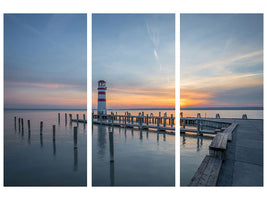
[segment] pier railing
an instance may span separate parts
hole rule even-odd
[[[175,130],[175,116],[174,118],[172,113],[171,116],[167,116],[167,113],[164,113],[164,116],[161,116],[161,113],[159,113],[159,116],[154,116],[151,112],[151,114],[144,115],[144,112],[138,114],[140,115],[131,115],[131,113],[127,112],[123,115],[111,112],[112,113],[104,115],[98,114],[94,114],[94,111],[92,114],[92,123],[95,124],[99,124],[111,126],[119,126],[126,127],[143,129],[147,129],[163,131],[169,131],[174,132]]]

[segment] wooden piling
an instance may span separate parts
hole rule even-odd
[[[16,117],[14,117],[14,125],[16,131]]]
[[[75,115],[77,116],[77,124],[79,119],[79,114]]]
[[[173,114],[171,114],[171,127],[173,127]]]
[[[85,114],[83,114],[83,119],[85,124]]]
[[[149,117],[147,113],[146,122],[148,128],[149,118]]]
[[[65,122],[67,122],[67,113],[65,113]]]
[[[57,140],[56,139],[56,125],[53,125],[53,141]]]
[[[164,119],[163,126],[166,127],[166,116],[167,116],[165,112],[164,115]]]
[[[74,149],[77,149],[77,127],[74,127]]]
[[[43,121],[41,121],[40,124],[40,133],[42,136],[43,130]]]
[[[30,133],[31,132],[30,127],[30,120],[26,121],[28,122],[28,132]]]
[[[21,119],[19,118],[18,119],[19,129],[19,133],[21,129],[21,124],[20,123]]]
[[[24,131],[24,126],[23,117],[21,120],[22,130],[23,133]]]
[[[110,162],[114,162],[114,146],[113,137],[113,133],[111,130],[109,133],[109,138],[110,152]]]
[[[58,123],[60,123],[60,113],[58,113]]]

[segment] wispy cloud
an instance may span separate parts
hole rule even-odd
[[[76,88],[80,86],[78,85],[63,84],[51,83],[40,83],[24,82],[12,82],[9,81],[5,82],[5,85],[8,86],[29,86],[45,88]]]

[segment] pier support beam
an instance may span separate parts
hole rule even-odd
[[[16,131],[16,117],[14,117],[14,125]]]
[[[43,121],[41,121],[40,124],[40,135],[42,135],[43,131]]]
[[[30,120],[26,121],[28,122],[28,133],[32,132],[31,131],[30,126]]]
[[[56,125],[53,125],[53,141],[57,140],[56,139],[56,131],[55,128],[56,130]]]

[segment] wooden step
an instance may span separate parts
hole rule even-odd
[[[189,186],[216,186],[216,185],[220,171],[222,164],[222,160],[218,159],[219,158],[212,157],[207,155],[202,162],[200,166],[195,174],[191,180]]]

